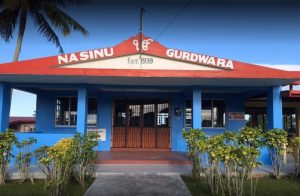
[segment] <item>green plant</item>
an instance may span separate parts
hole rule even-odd
[[[202,146],[197,145],[197,143],[203,141],[205,138],[205,133],[200,129],[189,129],[185,130],[185,128],[182,133],[187,143],[188,157],[192,162],[192,174],[193,178],[195,181],[199,179],[201,175],[201,160],[199,154],[204,149],[200,147]]]
[[[235,195],[240,196],[244,194],[244,185],[247,178],[250,177],[251,185],[250,195],[254,195],[256,190],[257,178],[255,183],[253,183],[253,172],[260,164],[257,160],[260,153],[259,149],[262,145],[263,140],[262,137],[262,129],[245,127],[235,132],[226,131],[222,134],[211,136],[210,137],[206,136],[204,132],[195,132],[195,129],[190,132],[184,132],[184,138],[186,138],[188,145],[193,146],[187,149],[191,151],[188,153],[197,158],[200,153],[208,155],[207,156],[206,164],[201,163],[201,170],[203,173],[209,190],[211,195]]]
[[[44,168],[45,174],[49,176],[47,176],[47,188],[50,192],[52,196],[61,196],[66,194],[66,189],[71,175],[72,167],[75,161],[75,157],[76,157],[74,149],[74,143],[72,138],[61,139],[61,140],[51,147],[43,147],[43,149],[39,149],[39,152],[36,152],[36,155],[38,155],[38,161],[42,168]]]
[[[16,145],[18,149],[19,150],[17,155],[15,158],[16,164],[19,172],[20,178],[20,182],[23,183],[26,179],[30,179],[33,185],[34,183],[34,181],[33,176],[30,171],[30,165],[33,153],[31,151],[31,146],[36,143],[37,143],[37,141],[36,139],[31,137],[27,140],[19,141],[16,142]]]
[[[204,175],[209,189],[211,194],[214,195],[218,195],[224,193],[223,180],[221,170],[221,157],[220,153],[224,146],[224,136],[225,135],[221,134],[219,135],[215,135],[210,137],[205,140],[200,141],[197,143],[199,147],[203,149],[206,154],[207,152],[208,158],[207,163],[203,168]]]
[[[7,171],[8,166],[10,161],[10,159],[13,155],[12,154],[12,150],[13,146],[17,140],[14,134],[13,130],[10,129],[5,132],[0,132],[0,185],[4,185],[5,183],[5,178]]]
[[[47,156],[47,152],[49,148],[50,147],[45,145],[35,150],[34,154],[36,158],[38,161],[38,165],[40,169],[43,173],[45,176],[45,188],[47,188],[47,183],[50,177],[50,175],[51,169],[50,164],[45,164],[42,162],[39,161],[42,160],[46,159],[48,155]]]
[[[292,148],[292,153],[294,160],[294,177],[298,177],[300,173],[300,137],[295,137],[290,140],[290,144]]]
[[[276,179],[279,179],[280,177],[281,168],[283,167],[283,156],[285,152],[285,147],[287,144],[287,133],[285,130],[281,129],[272,129],[270,130],[265,132],[264,135],[264,141],[265,145],[268,149],[271,159],[272,162],[274,175]]]
[[[87,175],[88,176],[92,176],[94,168],[93,161],[94,161],[96,157],[96,153],[93,149],[98,145],[97,136],[97,132],[89,132],[85,135],[80,135],[79,133],[75,135],[73,139],[74,145],[75,154],[76,156],[75,161],[73,167],[73,175],[82,187],[85,187],[85,183]]]

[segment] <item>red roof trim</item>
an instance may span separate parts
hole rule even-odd
[[[233,62],[233,70],[224,69],[212,70],[158,70],[139,70],[111,69],[65,68],[58,64],[58,56],[52,56],[48,57],[22,61],[19,62],[0,64],[0,81],[1,79],[1,75],[37,75],[76,76],[88,76],[135,77],[175,77],[198,78],[238,78],[253,79],[262,78],[270,79],[275,78],[280,79],[282,78],[300,80],[300,72],[285,71],[272,68],[234,61]],[[131,43],[136,39],[138,35],[132,37],[125,41],[113,47],[115,50],[113,57],[106,57],[109,58],[118,57],[131,54],[137,54],[135,46]],[[146,52],[144,51],[145,54],[168,59],[177,60],[166,55],[167,48],[155,41],[153,41]],[[194,63],[196,62],[186,61],[181,59],[180,61]],[[148,37],[144,37],[144,39],[151,39]],[[228,62],[232,60],[224,59]],[[196,63],[200,65],[204,63]]]
[[[35,117],[10,117],[9,119],[9,123],[10,125],[14,124],[29,123],[35,123]]]
[[[298,90],[290,90],[288,91],[283,91],[282,94],[283,97],[287,97],[291,98],[300,97],[300,91]]]

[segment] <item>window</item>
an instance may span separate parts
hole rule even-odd
[[[143,117],[144,127],[155,127],[155,104],[144,104],[143,107]]]
[[[140,127],[140,107],[141,109],[140,105],[137,105],[131,104],[127,107],[129,107],[129,126],[132,127]]]
[[[97,126],[97,99],[95,98],[89,98],[88,101],[88,109],[87,122],[87,126]]]
[[[160,127],[169,127],[169,104],[167,103],[160,103],[158,104],[157,105],[157,126]]]
[[[246,108],[246,126],[254,127],[258,127],[264,130],[267,130],[267,117],[266,112],[267,114],[267,109],[265,108]]]
[[[201,126],[204,127],[224,127],[225,125],[225,104],[224,100],[203,100],[202,103],[202,111],[201,115],[202,121]],[[185,115],[185,127],[188,128],[192,127],[192,100],[186,100]]]
[[[284,114],[283,117],[283,122],[284,128],[288,133],[290,135],[295,135],[296,133],[296,114],[294,113],[290,113],[288,114]]]
[[[191,128],[192,126],[192,101],[190,100],[186,100],[185,113],[185,127],[187,128]]]
[[[56,125],[69,126],[73,126],[77,124],[77,98],[73,97],[58,97],[56,101]]]
[[[267,115],[267,108],[252,108],[248,107],[250,108],[246,108],[246,125],[252,127],[259,127],[263,129],[263,130],[267,130],[268,128]],[[283,123],[283,129],[287,131],[289,136],[291,136],[295,135],[296,131],[296,113],[295,109],[291,108],[283,108],[283,113],[282,117]]]
[[[201,126],[204,127],[212,127],[212,101],[210,100],[203,100],[202,103],[202,111],[201,115],[202,121]]]
[[[169,105],[168,101],[164,100],[141,100],[131,99],[129,100],[121,100],[115,101],[113,119],[114,119],[113,124],[116,127],[146,127],[150,128],[161,127],[170,127],[169,112]]]
[[[126,104],[120,104],[118,105],[115,106],[114,125],[117,127],[125,127],[126,125]]]
[[[212,121],[213,119],[213,127],[224,127],[225,123],[225,105],[223,100],[213,100],[212,103],[213,110],[212,111],[213,117]]]
[[[286,130],[288,134],[288,136],[295,136],[296,134],[296,127],[297,129],[296,120],[296,110],[293,108],[284,108],[283,113],[283,126],[284,130]]]

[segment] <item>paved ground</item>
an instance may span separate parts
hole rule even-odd
[[[181,165],[173,164],[169,165],[169,164],[131,164],[101,164],[95,166],[96,172],[96,176],[103,174],[160,174],[191,174],[191,165],[185,164],[179,164]],[[273,173],[272,165],[263,165],[257,170],[253,172],[262,175],[269,175]],[[291,159],[287,164],[285,164],[282,170],[282,175],[291,174],[294,170],[294,164]],[[10,174],[6,177],[9,179],[19,179],[19,174],[17,168],[11,165],[8,172]],[[34,176],[34,178],[39,179],[44,178],[43,174],[40,170],[37,165],[31,166],[31,170]]]
[[[189,196],[191,195],[188,189],[178,174],[167,175],[157,174],[104,174],[99,176],[85,194],[85,196],[147,196]]]
[[[191,172],[191,165],[189,164],[184,164],[180,165],[174,164],[153,164],[155,165],[149,164],[99,164],[101,165],[96,165],[95,170],[96,168],[96,175],[99,174],[126,174],[130,173],[141,174],[146,174],[150,173],[151,174],[155,173],[158,174],[190,174]]]

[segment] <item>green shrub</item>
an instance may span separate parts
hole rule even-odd
[[[73,165],[73,175],[78,182],[82,187],[85,187],[86,176],[91,177],[94,172],[94,167],[93,162],[97,156],[96,153],[93,149],[98,145],[97,137],[97,133],[95,132],[89,132],[85,135],[80,135],[79,133],[74,136],[73,140],[74,144],[75,155],[75,161]]]
[[[279,179],[280,177],[281,168],[283,167],[283,156],[285,152],[285,148],[287,144],[287,133],[285,130],[281,129],[271,129],[271,130],[264,132],[264,145],[268,148],[269,154],[270,154],[273,168],[274,175],[276,179]]]
[[[70,179],[72,169],[75,159],[75,153],[73,149],[74,147],[73,139],[71,138],[62,139],[51,147],[43,147],[39,149],[36,153],[37,158],[41,168],[43,168],[47,179],[46,183],[46,187],[50,192],[52,196],[61,196],[66,195],[66,189]]]
[[[30,169],[30,165],[32,158],[33,154],[31,150],[31,146],[36,143],[37,143],[37,140],[33,138],[29,138],[28,140],[18,141],[17,140],[16,145],[18,149],[18,153],[16,157],[15,158],[16,165],[18,169],[20,177],[20,182],[22,183],[27,179],[31,180],[32,184],[34,183],[33,175],[31,174]]]
[[[0,132],[0,185],[4,185],[5,183],[5,178],[7,171],[8,166],[10,161],[10,159],[13,155],[12,154],[13,145],[15,144],[16,140],[13,130],[10,129],[5,132]]]
[[[96,132],[91,132],[85,135],[76,134],[73,138],[68,138],[62,139],[54,145],[49,147],[48,146],[44,146],[40,148],[35,151],[35,155],[37,158],[39,166],[41,170],[46,176],[45,181],[46,188],[49,190],[52,196],[61,196],[66,194],[67,185],[70,181],[70,177],[73,175],[80,185],[84,187],[86,183],[86,176],[93,174],[93,162],[96,157],[96,153],[93,149],[98,145],[97,136]]]
[[[203,148],[202,150],[201,146],[196,143],[203,141],[205,138],[205,133],[200,129],[189,129],[185,130],[185,128],[182,133],[187,143],[188,157],[191,161],[192,163],[192,175],[194,180],[198,180],[200,177],[202,168],[201,167],[201,160],[199,154],[199,153],[203,152]]]
[[[193,172],[195,172],[195,168],[199,167],[203,174],[206,180],[206,183],[212,195],[235,195],[240,196],[244,194],[244,185],[247,178],[251,177],[251,195],[255,195],[256,185],[252,183],[253,172],[260,164],[257,160],[260,154],[259,148],[261,147],[263,141],[262,138],[262,130],[248,127],[245,127],[240,130],[235,132],[231,132],[227,131],[222,134],[211,136],[210,137],[206,136],[204,132],[200,130],[194,130],[184,131],[183,135],[188,144],[189,156],[193,163]],[[207,163],[205,166],[199,158],[201,153],[207,154]],[[223,176],[223,166],[225,171]],[[192,175],[199,175],[197,173]]]
[[[294,177],[298,177],[300,173],[300,139],[299,137],[295,137],[290,140],[290,146],[291,146],[293,151],[292,153],[294,160]]]

